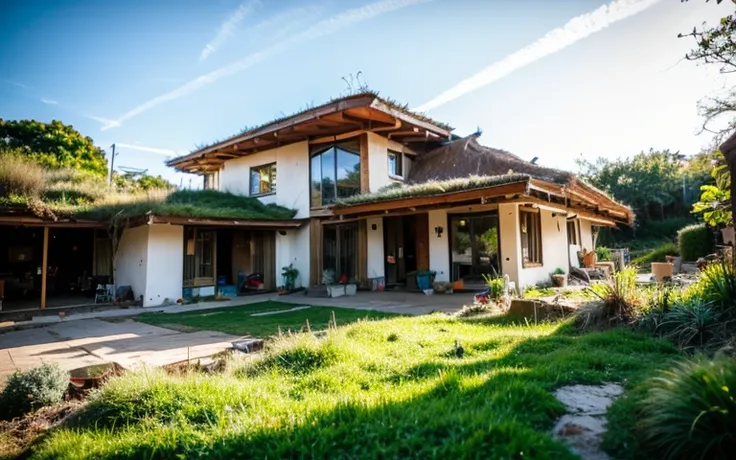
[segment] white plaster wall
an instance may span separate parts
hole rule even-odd
[[[250,168],[276,162],[277,167],[276,180],[276,193],[258,198],[265,204],[275,203],[298,211],[296,218],[309,217],[309,148],[307,142],[301,142],[273,149],[247,156],[226,161],[219,175],[220,190],[240,195],[248,196],[250,184]]]
[[[520,228],[518,204],[499,204],[499,232],[501,263],[501,275],[508,275],[510,280],[519,285],[521,278],[521,261]]]
[[[429,259],[430,269],[436,271],[436,281],[441,281],[446,282],[450,281],[451,270],[450,269],[449,244],[447,222],[447,210],[435,210],[428,213],[429,237]],[[443,228],[442,236],[438,237],[434,229],[439,226]]]
[[[384,240],[383,217],[369,218],[366,220],[367,230],[367,274],[368,278],[382,277],[385,276],[384,251]],[[376,225],[376,230],[372,229],[372,225]]]
[[[579,219],[581,239],[580,243],[588,252],[594,249],[593,245],[592,226],[591,221],[584,219]]]
[[[562,268],[566,274],[569,270],[569,257],[567,239],[566,222],[566,218],[564,213],[555,212],[547,210],[541,210],[542,250],[542,258],[543,264],[541,267],[527,268],[521,268],[521,287],[527,287],[550,281],[550,274],[557,268]]]
[[[369,191],[374,192],[383,187],[400,181],[390,178],[388,171],[388,149],[390,148],[397,151],[401,151],[401,145],[377,134],[372,133],[368,133],[368,145],[369,153],[368,157],[369,163]]]
[[[115,277],[115,286],[131,286],[133,293],[136,298],[141,295],[145,295],[148,263],[148,240],[149,226],[144,225],[137,227],[124,229],[119,244],[116,258]],[[178,275],[181,279],[181,270]]]
[[[144,294],[143,303],[144,307],[161,305],[166,298],[172,303],[182,296],[183,278],[183,266],[184,254],[183,249],[184,227],[179,225],[155,224],[149,226],[147,251],[148,257],[148,266],[145,292],[136,292],[136,295]]]
[[[310,256],[309,233],[309,225],[307,224],[299,229],[287,230],[286,235],[282,235],[276,232],[276,285],[282,285],[284,280],[281,275],[284,267],[291,264],[299,270],[299,277],[296,282],[296,286],[308,287],[310,276]]]

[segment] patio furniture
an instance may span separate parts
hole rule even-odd
[[[98,284],[96,291],[95,300],[95,304],[100,303],[113,303],[113,295],[112,290],[113,292],[114,285],[106,284],[107,285]]]

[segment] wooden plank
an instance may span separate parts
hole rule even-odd
[[[377,99],[375,99],[371,104],[372,108],[379,110],[403,121],[410,124],[438,134],[444,137],[449,137],[451,130],[443,128],[426,121],[421,120],[389,106]]]
[[[47,282],[48,260],[49,227],[45,225],[43,236],[42,266],[41,275],[41,310],[46,308],[47,301],[46,297],[47,293]]]
[[[417,214],[413,216],[415,229],[416,258],[417,268],[419,270],[425,270],[430,268],[429,253],[429,231],[428,216],[427,212],[422,214]]]
[[[310,285],[313,286],[321,284],[322,264],[322,225],[320,219],[311,219],[309,224],[310,238]]]
[[[480,189],[447,193],[443,194],[384,201],[362,204],[351,206],[335,206],[332,212],[336,215],[347,215],[380,211],[386,211],[398,209],[449,203],[473,199],[489,198],[522,193],[526,193],[527,189],[527,180],[519,182],[515,182],[497,186]]]
[[[368,134],[363,134],[360,138],[360,173],[361,189],[361,193],[367,193],[370,191],[369,174],[369,157]]]
[[[360,287],[364,288],[368,288],[367,257],[368,248],[367,239],[367,223],[365,219],[358,221],[358,255],[357,276],[357,280]]]
[[[305,220],[301,219],[289,220],[251,220],[245,219],[241,220],[235,219],[207,219],[180,217],[152,216],[150,221],[153,223],[164,223],[188,225],[210,226],[217,227],[244,227],[256,229],[282,229],[299,228],[304,225]],[[148,218],[144,221],[139,221],[140,225],[148,223]]]

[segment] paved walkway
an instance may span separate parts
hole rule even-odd
[[[421,293],[398,291],[367,292],[361,291],[355,296],[345,296],[337,298],[307,297],[302,293],[280,296],[273,293],[240,297],[227,301],[204,302],[188,305],[175,305],[155,307],[138,307],[79,313],[70,312],[63,318],[57,315],[37,316],[28,321],[0,323],[0,337],[4,331],[19,326],[29,326],[62,323],[78,320],[131,317],[150,312],[179,313],[245,305],[267,301],[277,301],[299,305],[326,306],[385,311],[410,315],[420,315],[435,312],[451,313],[459,310],[465,305],[473,304],[473,294],[467,293],[425,295]]]
[[[428,296],[421,293],[398,291],[377,291],[369,292],[361,291],[355,296],[345,296],[333,298],[306,297],[303,293],[281,296],[276,300],[300,305],[327,306],[372,310],[377,310],[410,315],[421,315],[436,312],[452,313],[460,310],[465,305],[471,305],[473,301],[473,293],[437,294]]]
[[[46,363],[57,363],[63,368],[69,370],[89,365],[115,362],[125,368],[134,368],[142,364],[160,366],[192,359],[207,357],[232,347],[231,342],[239,337],[218,332],[204,331],[184,333],[133,321],[128,319],[117,322],[109,322],[96,319],[87,319],[76,321],[68,321],[43,327],[0,333],[0,383],[15,370],[25,370]]]

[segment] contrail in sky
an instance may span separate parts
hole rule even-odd
[[[233,36],[237,27],[259,4],[259,0],[251,0],[243,3],[224,21],[218,30],[214,38],[205,46],[200,55],[200,61],[205,60],[211,54],[217,51],[229,38]]]
[[[117,147],[125,148],[147,152],[156,154],[164,156],[174,156],[178,155],[178,152],[174,150],[157,148],[139,145],[133,144],[118,143],[115,143]]]
[[[302,31],[290,36],[275,44],[250,54],[239,60],[206,74],[201,75],[169,92],[158,96],[134,108],[120,116],[112,123],[106,123],[101,127],[102,131],[119,126],[125,121],[168,101],[174,100],[188,95],[223,78],[243,71],[268,58],[285,51],[294,45],[340,31],[363,21],[403,8],[427,2],[433,0],[382,0],[360,7],[344,11],[326,19],[320,21]]]
[[[662,0],[615,0],[593,11],[575,17],[570,20],[562,27],[551,30],[538,40],[496,62],[440,94],[436,97],[413,109],[420,112],[429,111],[494,82],[529,64],[559,51],[617,22],[642,12],[660,2]]]

